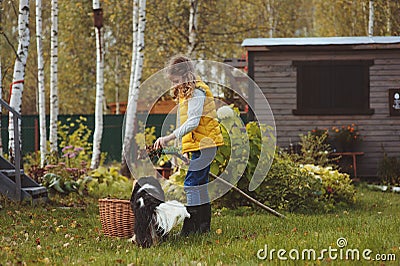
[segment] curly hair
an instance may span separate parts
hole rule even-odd
[[[171,80],[174,77],[180,77],[182,81],[181,83],[173,86],[170,93],[174,99],[183,98],[187,99],[191,97],[194,91],[196,84],[196,77],[193,64],[189,58],[183,55],[176,55],[170,59],[167,69],[167,74]]]

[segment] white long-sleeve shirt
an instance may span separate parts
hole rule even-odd
[[[205,92],[199,89],[195,89],[192,96],[188,101],[188,108],[187,115],[188,117],[186,121],[176,129],[173,132],[177,139],[181,139],[183,136],[197,128],[199,124],[202,115],[205,98],[206,97]],[[178,116],[179,118],[179,114],[178,112]]]

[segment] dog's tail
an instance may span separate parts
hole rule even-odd
[[[190,218],[190,215],[187,210],[185,206],[181,203],[177,201],[173,200],[174,201],[168,201],[157,206],[155,210],[156,216],[156,223],[159,229],[163,231],[163,236],[170,232],[175,225],[182,223],[185,218]]]

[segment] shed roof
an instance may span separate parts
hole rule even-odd
[[[371,48],[371,44],[375,49],[379,48],[377,46],[396,44],[400,44],[400,36],[377,36],[375,37],[321,37],[299,38],[250,38],[246,39],[242,42],[242,46],[246,47],[247,49],[251,50],[263,48],[268,50],[268,48],[289,47],[289,46],[293,47],[318,46],[331,46],[354,45],[352,46],[365,45]]]

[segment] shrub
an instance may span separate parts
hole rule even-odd
[[[325,141],[327,137],[327,131],[319,135],[309,133],[301,138],[302,151],[300,155],[289,155],[285,153],[276,153],[270,169],[261,185],[254,191],[249,191],[249,185],[257,164],[269,162],[266,160],[259,160],[261,150],[262,136],[271,143],[274,134],[264,134],[273,130],[253,122],[247,123],[245,132],[237,131],[239,124],[235,117],[229,117],[228,122],[223,120],[225,127],[221,130],[224,137],[225,145],[220,147],[211,168],[213,173],[219,174],[223,172],[231,156],[230,152],[235,153],[243,150],[244,140],[247,133],[250,149],[249,158],[244,173],[237,185],[243,191],[260,201],[273,208],[291,211],[331,210],[338,204],[350,204],[354,202],[354,189],[348,176],[326,167],[316,168],[319,172],[308,170],[300,165],[304,164],[319,164],[326,166],[331,164],[330,147]],[[249,203],[237,193],[231,190],[227,194],[217,201],[218,204],[229,207],[235,207]],[[235,177],[235,169],[227,175]],[[241,167],[240,160],[233,164]],[[229,133],[236,130],[230,139]]]
[[[128,178],[124,176],[119,173],[119,169],[115,167],[102,167],[102,166],[94,170],[90,171],[86,177],[82,178],[78,181],[79,187],[79,193],[88,195],[95,198],[103,198],[105,197],[123,199],[130,199],[131,194],[133,187],[133,180]]]
[[[47,165],[42,168],[39,161],[40,153],[29,155],[25,157],[25,164],[26,172],[38,182],[50,189],[51,191],[66,194],[79,191],[79,186],[78,181],[86,177],[89,171],[89,166],[92,153],[92,143],[89,142],[92,132],[86,125],[86,118],[80,117],[74,121],[69,118],[65,124],[59,124],[58,129],[59,146],[61,149],[60,153],[49,154],[46,158]],[[107,154],[102,153],[101,166]]]
[[[332,166],[336,165],[332,162],[337,159],[332,157],[332,150],[331,145],[327,143],[328,135],[328,131],[316,130],[309,132],[305,135],[300,135],[300,145],[301,147],[300,154],[291,154],[292,161],[293,160],[300,164],[312,164],[324,166]]]
[[[350,205],[355,203],[355,194],[356,192],[354,186],[350,183],[352,182],[348,174],[344,173],[341,173],[337,170],[332,169],[332,167],[325,167],[317,166],[310,164],[306,164],[308,165],[300,166],[304,169],[315,178],[321,181],[323,186],[323,192],[321,195],[322,198],[326,203],[325,209],[332,209],[334,205],[339,204]]]
[[[276,155],[270,170],[266,176],[266,178],[257,190],[251,193],[253,197],[273,208],[291,211],[302,211],[318,209],[322,207],[322,205],[319,201],[320,199],[319,195],[323,194],[323,187],[321,182],[309,173],[302,171],[295,162],[292,161],[289,157]],[[242,189],[246,189],[247,184],[245,183],[241,185]]]
[[[379,161],[377,174],[380,182],[386,185],[400,185],[400,160],[396,157],[394,157],[388,156],[386,152],[384,152],[384,154],[383,158]]]

